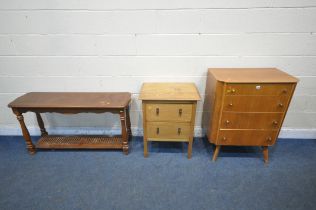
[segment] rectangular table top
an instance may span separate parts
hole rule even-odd
[[[129,103],[131,99],[131,93],[125,92],[31,92],[23,95],[11,102],[8,106],[12,108],[94,108],[98,109],[107,108],[122,108],[126,107]]]

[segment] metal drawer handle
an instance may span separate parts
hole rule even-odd
[[[178,128],[178,135],[182,134],[181,133],[181,128]]]
[[[237,91],[233,88],[229,89],[227,89],[227,92],[230,93],[235,93]]]
[[[266,139],[268,143],[271,143],[272,142],[272,138],[271,137],[267,137],[267,139]]]
[[[156,134],[159,135],[159,128],[160,127],[156,128]]]
[[[156,108],[156,115],[159,115],[159,108]]]
[[[181,118],[182,114],[182,109],[179,109],[179,115]]]

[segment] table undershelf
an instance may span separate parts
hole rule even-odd
[[[85,135],[79,136],[60,136],[49,135],[45,136],[42,136],[39,140],[36,146],[36,148],[43,149],[102,149],[106,148],[121,149],[123,144],[122,145],[123,141],[121,136],[108,137],[108,136]]]

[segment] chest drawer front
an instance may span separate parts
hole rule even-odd
[[[283,113],[245,113],[227,112],[223,112],[220,129],[279,129],[282,119]]]
[[[192,117],[192,108],[193,108],[192,104],[147,104],[146,107],[146,120],[149,121],[159,122],[160,121],[171,121],[186,122],[190,122]]]
[[[277,132],[279,131],[271,130],[220,130],[217,142],[217,144],[224,145],[248,146],[265,146],[272,145],[275,143],[277,136]]]
[[[147,134],[148,138],[157,139],[187,139],[188,141],[191,131],[191,127],[189,123],[175,123],[155,122],[148,122],[147,125]]]
[[[286,110],[289,96],[225,96],[223,106],[223,111],[248,112],[283,112]]]
[[[291,84],[227,84],[225,91],[226,96],[227,95],[263,95],[280,96],[289,95],[291,94],[293,85]]]

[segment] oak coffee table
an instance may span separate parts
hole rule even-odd
[[[8,105],[16,116],[20,124],[24,138],[26,142],[27,148],[30,154],[35,154],[36,149],[107,149],[123,149],[124,154],[128,155],[128,141],[132,134],[129,113],[129,104],[131,100],[131,93],[125,92],[33,92],[20,96]],[[109,112],[115,114],[119,114],[120,118],[122,134],[118,136],[89,135],[71,136],[48,135],[46,130],[40,113],[46,113],[50,112],[66,114],[89,113],[102,113]],[[35,146],[34,145],[24,121],[23,113],[27,112],[34,112],[36,115],[38,123],[41,133],[41,137]]]

